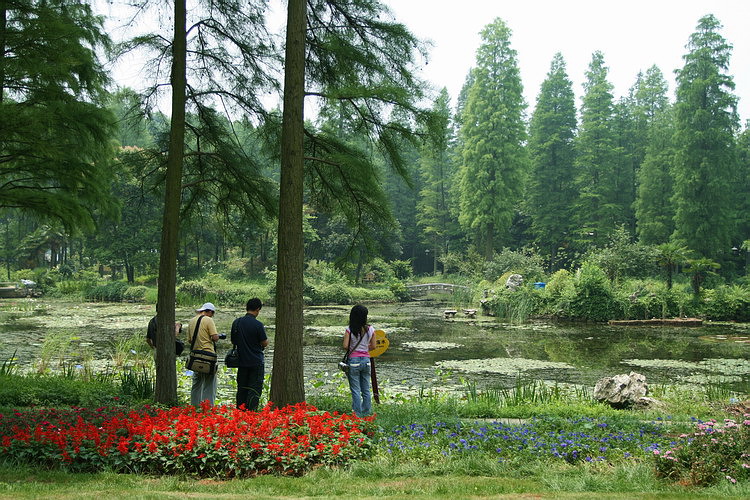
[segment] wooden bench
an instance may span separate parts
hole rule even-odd
[[[455,316],[457,312],[457,310],[444,310],[444,318],[447,319],[453,319]]]
[[[470,318],[475,318],[477,310],[475,309],[464,309],[462,310],[465,315]]]

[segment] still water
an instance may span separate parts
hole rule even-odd
[[[466,318],[460,311],[452,321],[443,318],[444,304],[432,302],[413,302],[404,304],[378,304],[369,306],[371,324],[387,333],[391,346],[375,363],[383,393],[412,393],[420,389],[447,391],[461,390],[468,381],[480,387],[512,387],[518,377],[590,387],[602,376],[636,371],[645,375],[649,384],[701,384],[718,381],[745,391],[750,381],[750,324],[705,325],[701,327],[632,327],[551,323],[538,321],[518,325],[503,323],[489,317]],[[34,370],[44,360],[52,370],[63,361],[67,363],[87,363],[101,369],[150,355],[143,339],[148,321],[154,315],[153,306],[139,304],[79,303],[50,299],[3,299],[0,305],[0,363],[15,354],[21,369]],[[335,367],[342,354],[341,339],[351,306],[308,307],[305,312],[304,357],[308,393],[329,391],[343,380]],[[274,308],[264,307],[259,317],[267,326],[270,342],[266,357],[266,372],[270,373],[273,364]],[[220,332],[228,332],[232,320],[245,312],[239,309],[219,309],[214,319]],[[194,313],[188,308],[177,308],[176,318],[186,324]],[[219,341],[220,360],[229,346],[228,341]],[[230,370],[224,377],[226,384],[231,378]]]

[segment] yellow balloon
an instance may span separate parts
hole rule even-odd
[[[386,333],[382,330],[375,330],[376,347],[374,349],[369,351],[370,357],[378,357],[388,349],[389,345],[389,341],[386,336]]]

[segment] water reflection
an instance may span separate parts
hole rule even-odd
[[[750,379],[750,324],[691,327],[624,327],[536,322],[520,325],[499,323],[492,318],[481,317],[474,320],[457,316],[453,321],[443,319],[444,305],[427,302],[369,305],[371,323],[388,334],[391,348],[376,361],[382,391],[411,390],[421,387],[458,388],[465,379],[483,386],[512,386],[519,372],[528,377],[552,381],[593,386],[600,377],[634,370],[644,374],[651,384],[699,382],[703,376],[722,375],[736,384],[747,383]],[[76,303],[46,299],[16,299],[0,302],[0,360],[5,360],[16,350],[19,364],[28,367],[41,356],[45,338],[56,335],[71,338],[65,356],[76,363],[86,355],[105,363],[111,363],[116,341],[133,336],[143,337],[154,306],[139,304]],[[341,355],[341,340],[350,306],[310,307],[305,312],[304,354],[306,381],[323,372],[335,373],[335,366]],[[219,332],[228,332],[233,319],[244,314],[243,310],[219,308],[215,317]],[[274,308],[265,306],[259,319],[267,325],[271,343],[267,358],[267,373],[272,370]],[[191,308],[179,308],[176,313],[177,319],[186,322],[194,314]],[[145,342],[135,341],[137,348],[147,353]],[[219,344],[220,354],[229,347],[226,341]]]

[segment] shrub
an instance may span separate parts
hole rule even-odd
[[[120,281],[106,283],[89,286],[84,293],[86,300],[99,301],[120,302],[124,300],[126,291],[128,287],[127,283]]]
[[[144,300],[146,293],[148,289],[146,286],[132,286],[126,288],[123,295],[124,300],[131,302],[140,302]]]
[[[404,282],[397,279],[393,279],[390,283],[389,287],[391,292],[396,299],[400,302],[406,302],[410,300],[411,296]]]
[[[570,304],[570,313],[572,317],[592,321],[600,322],[619,317],[621,313],[615,298],[609,281],[602,269],[591,263],[585,262],[577,272],[574,284],[575,294]]]
[[[340,304],[352,304],[352,296],[350,292],[350,287],[342,285],[329,285],[326,284],[318,286],[305,286],[304,295],[309,298],[311,305]]]
[[[37,405],[50,406],[70,405],[79,406],[90,406],[94,407],[108,405],[128,399],[120,391],[120,387],[110,382],[99,380],[92,380],[82,384],[77,378],[51,375],[7,375],[2,377],[2,383],[0,383],[0,406],[33,406]]]
[[[617,281],[621,278],[630,277],[642,278],[655,275],[658,271],[658,251],[653,247],[631,242],[630,234],[621,226],[613,234],[610,242],[606,248],[593,250],[587,255],[586,260],[602,269],[611,281]]]
[[[412,278],[413,274],[413,269],[410,261],[406,260],[395,260],[390,263],[394,275],[396,279],[403,280],[407,280]]]
[[[183,281],[177,288],[177,292],[193,298],[190,302],[203,302],[208,292],[208,290],[206,286],[200,282],[196,281]]]
[[[544,276],[543,263],[543,259],[539,256],[534,254],[511,250],[506,248],[499,253],[494,255],[491,261],[484,263],[482,272],[484,279],[493,280],[500,276],[508,274],[519,274],[523,276],[524,282],[531,283],[541,280]]]
[[[664,451],[654,450],[655,469],[658,476],[683,484],[703,486],[723,481],[735,483],[739,480],[750,480],[750,414],[746,414],[741,424],[727,418],[720,428],[714,420],[697,423],[697,432],[690,435],[684,433],[680,437],[680,444],[669,450]]]
[[[395,276],[393,268],[381,258],[375,258],[366,265],[364,272],[365,275],[372,273],[373,281],[379,283],[389,282]]]
[[[703,300],[704,315],[708,319],[714,320],[735,321],[746,322],[750,321],[750,287],[744,287],[736,285],[723,285],[711,290],[705,290]]]
[[[675,290],[668,289],[665,283],[651,280],[629,280],[616,290],[616,294],[618,298],[618,303],[622,305],[624,317],[630,319],[648,319],[656,317],[662,318],[679,316],[680,312],[678,294]]]

